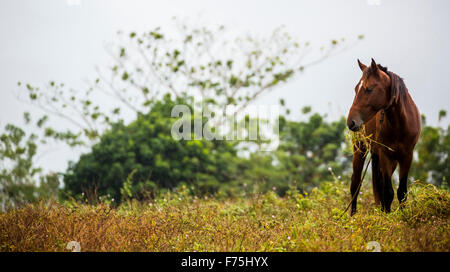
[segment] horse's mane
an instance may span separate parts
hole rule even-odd
[[[383,71],[383,72],[388,73],[388,68],[383,66],[379,64],[377,64],[378,68]]]
[[[383,66],[379,64],[377,64],[378,68],[389,76],[391,81],[391,99],[390,104],[399,102],[399,100],[403,100],[404,99],[407,92],[408,91],[403,79],[399,76],[393,72],[388,70],[388,68]]]

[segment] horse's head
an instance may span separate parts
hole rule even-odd
[[[347,120],[347,124],[350,130],[354,131],[358,131],[366,121],[369,121],[379,110],[387,108],[392,103],[391,99],[392,97],[390,89],[390,76],[385,72],[381,66],[377,65],[372,58],[371,66],[366,66],[358,60],[359,66],[363,73],[361,78],[355,88],[355,97],[352,106],[351,106]]]

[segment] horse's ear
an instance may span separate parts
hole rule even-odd
[[[378,66],[373,58],[371,60],[371,70],[372,72],[376,72],[378,70]]]
[[[362,72],[363,71],[367,68],[367,66],[362,63],[362,61],[361,63],[359,59],[357,59],[358,64]]]

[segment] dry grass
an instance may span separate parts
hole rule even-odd
[[[272,193],[254,196],[246,199],[230,199],[220,200],[215,198],[203,199],[193,198],[184,192],[168,195],[152,203],[142,204],[130,202],[114,210],[105,204],[94,206],[75,204],[60,204],[28,206],[0,214],[0,251],[67,251],[66,246],[69,241],[79,241],[82,251],[367,251],[366,245],[370,241],[377,241],[381,246],[381,251],[450,251],[450,193],[445,190],[439,190],[434,187],[417,184],[412,185],[406,207],[401,210],[394,208],[392,213],[384,214],[374,207],[370,187],[363,186],[359,204],[359,212],[353,217],[339,217],[349,199],[347,186],[340,182],[323,183],[320,189],[316,189],[309,195],[302,195],[293,190],[283,199]]]

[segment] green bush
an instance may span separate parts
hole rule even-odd
[[[238,159],[233,143],[228,141],[188,140],[175,140],[171,135],[172,124],[176,119],[170,117],[172,108],[178,104],[187,104],[185,100],[178,99],[174,102],[168,95],[163,100],[155,102],[149,114],[140,114],[135,121],[126,126],[123,122],[115,123],[110,131],[105,133],[98,144],[94,145],[91,152],[83,155],[78,162],[70,164],[69,168],[64,178],[65,188],[71,195],[85,194],[89,201],[95,201],[99,195],[109,195],[119,201],[122,195],[139,199],[143,199],[153,197],[157,190],[174,188],[181,182],[194,185],[198,194],[213,193],[217,191],[222,184],[234,179],[234,161]],[[130,179],[129,184],[124,184],[128,176]]]

